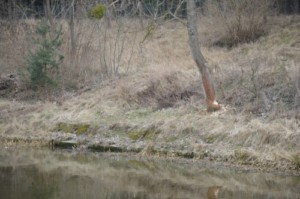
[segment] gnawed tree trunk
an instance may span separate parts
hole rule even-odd
[[[193,58],[201,74],[202,78],[203,85],[205,92],[206,96],[207,110],[210,111],[215,111],[220,109],[220,105],[218,104],[216,100],[215,91],[213,85],[208,68],[208,64],[202,54],[200,48],[200,44],[198,39],[197,20],[195,8],[196,8],[194,0],[187,0],[187,24],[189,40],[190,47],[192,52]]]

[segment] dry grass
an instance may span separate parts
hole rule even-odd
[[[75,66],[71,66],[68,55],[62,68],[65,77],[64,82],[65,87],[85,88],[72,93],[64,91],[56,98],[43,102],[32,103],[5,99],[0,100],[0,128],[1,136],[10,138],[19,137],[26,139],[49,139],[53,136],[50,132],[57,123],[87,123],[99,127],[98,133],[103,133],[117,126],[119,131],[142,130],[153,128],[161,132],[156,139],[157,145],[175,145],[179,147],[188,146],[191,151],[209,151],[213,154],[229,157],[236,151],[250,151],[259,159],[268,159],[275,160],[281,157],[285,157],[300,150],[299,103],[299,45],[300,37],[299,32],[300,26],[299,22],[293,22],[288,26],[282,27],[279,22],[272,26],[269,36],[263,37],[255,43],[243,44],[231,50],[204,45],[203,53],[209,62],[217,90],[218,97],[223,105],[222,111],[210,114],[206,113],[204,103],[204,98],[199,74],[190,55],[187,35],[185,27],[180,24],[172,22],[162,26],[158,26],[150,36],[141,44],[146,32],[138,31],[136,35],[132,34],[129,29],[124,30],[125,50],[119,65],[118,73],[108,78],[103,75],[103,66],[100,57],[105,55],[108,59],[111,54],[101,54],[103,37],[99,24],[88,23],[80,26],[86,33],[90,33],[89,29],[93,27],[99,28],[89,35],[83,35],[79,43],[81,48],[78,52],[78,59]],[[1,47],[1,61],[0,66],[3,73],[14,72],[18,69],[24,69],[24,54],[18,55],[26,49],[18,50],[12,39],[7,41],[2,39],[0,45],[7,46],[7,52]],[[208,26],[203,19],[199,25],[201,41],[205,41],[208,34],[213,33],[214,29],[206,29]],[[106,38],[108,47],[112,45],[118,26],[112,26],[109,33],[110,37]],[[29,45],[25,40],[22,32],[19,37],[20,44]],[[137,23],[126,22],[129,27],[138,27]],[[17,52],[12,60],[12,52]],[[68,46],[64,46],[66,53]]]
[[[211,44],[226,47],[232,47],[242,43],[252,42],[255,41],[262,36],[266,34],[268,29],[267,16],[273,13],[272,6],[273,2],[269,0],[254,0],[250,1],[244,0],[238,1],[223,1],[225,2],[207,1],[205,3],[204,13],[208,18],[209,16],[211,23],[218,27],[220,34],[214,38],[216,40]]]

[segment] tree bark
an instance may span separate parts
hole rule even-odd
[[[144,13],[143,8],[143,6],[140,0],[139,0],[137,4],[137,6],[139,17],[139,22],[142,29],[144,29],[143,18]]]
[[[52,13],[50,0],[44,0],[44,3],[46,7],[45,10],[47,19],[49,22],[52,29],[54,26],[53,18]]]
[[[71,65],[73,66],[75,61],[76,49],[76,43],[75,32],[74,15],[74,6],[75,0],[73,0],[71,3],[71,7],[69,8],[70,10],[70,19],[69,26],[70,30],[71,46]]]
[[[220,105],[217,103],[216,99],[215,92],[208,68],[208,64],[202,54],[200,49],[200,45],[198,37],[197,22],[196,9],[195,11],[196,6],[194,0],[187,0],[187,24],[189,40],[189,43],[193,57],[194,60],[201,74],[202,78],[203,85],[205,92],[206,96],[207,110],[210,111],[215,111],[220,109]]]

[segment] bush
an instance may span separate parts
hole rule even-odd
[[[31,85],[35,88],[38,87],[44,87],[47,85],[56,85],[57,81],[56,81],[59,74],[59,66],[62,62],[64,57],[60,54],[58,50],[62,43],[62,38],[61,40],[62,33],[61,29],[52,33],[49,26],[44,20],[38,26],[36,30],[37,36],[35,42],[36,48],[34,52],[31,51],[27,60],[27,69],[29,73]]]
[[[211,0],[206,2],[206,6],[208,13],[216,23],[221,23],[222,29],[222,34],[217,42],[214,43],[217,45],[231,47],[236,45],[240,43],[251,42],[257,40],[261,36],[265,34],[267,29],[266,24],[267,20],[267,16],[271,10],[271,2],[273,1],[267,0],[237,0],[217,1]]]
[[[106,12],[106,8],[105,5],[101,4],[99,4],[97,5],[91,9],[89,13],[89,17],[92,18],[100,19],[104,16]]]

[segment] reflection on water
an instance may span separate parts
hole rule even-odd
[[[179,198],[197,199],[232,198],[254,199],[277,198],[300,198],[300,178],[291,176],[278,176],[269,174],[236,172],[222,169],[215,169],[205,168],[201,163],[183,160],[147,160],[132,156],[128,156],[113,154],[97,154],[93,153],[77,154],[62,151],[34,150],[28,149],[16,150],[4,149],[0,148],[0,198],[11,199],[31,199],[40,198],[47,199],[70,198],[74,199],[78,198],[132,199]]]

